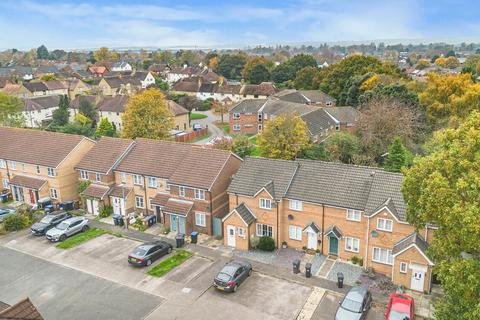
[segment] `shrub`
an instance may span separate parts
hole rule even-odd
[[[162,226],[161,232],[162,234],[166,234],[170,233],[170,228],[165,226],[163,228]]]
[[[87,180],[85,181],[83,181],[79,184],[78,189],[78,193],[80,194],[84,192],[91,183],[91,181]]]
[[[351,261],[355,266],[358,262],[359,264],[359,258],[357,256],[353,256],[351,259]]]
[[[110,216],[113,212],[113,207],[108,205],[103,207],[99,215],[101,219],[102,218],[105,218]]]
[[[13,214],[15,215],[10,215],[5,218],[4,222],[4,226],[6,231],[17,231],[22,229],[28,225],[28,218],[22,217],[22,216],[18,214]]]
[[[272,237],[260,237],[259,243],[258,246],[259,249],[265,251],[274,251],[275,249],[275,243]]]
[[[250,244],[252,249],[257,249],[259,245],[260,239],[260,238],[256,236],[252,236],[250,240]]]
[[[363,258],[360,258],[359,261],[359,265],[362,266],[363,266],[364,260],[363,262]]]
[[[145,229],[145,225],[144,227],[143,220],[139,217],[137,217],[133,225],[135,225],[133,226],[139,230],[140,231],[144,231]]]

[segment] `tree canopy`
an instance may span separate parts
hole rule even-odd
[[[405,147],[399,137],[396,137],[387,149],[388,153],[385,160],[384,167],[385,170],[391,172],[401,172],[402,168],[407,166],[411,157],[409,151]]]
[[[45,60],[49,59],[49,55],[50,57],[48,50],[45,45],[41,45],[41,46],[37,48],[37,59]]]
[[[22,113],[23,107],[23,103],[21,99],[17,97],[8,95],[6,93],[0,92],[0,126],[19,127],[24,126],[25,122],[25,119]]]
[[[64,95],[60,97],[59,105],[58,109],[54,110],[52,114],[52,126],[55,127],[59,127],[68,124],[69,120],[69,98],[65,95]]]
[[[253,84],[259,84],[270,80],[271,76],[270,72],[264,64],[257,64],[247,71],[245,79],[249,82]]]
[[[247,61],[246,55],[242,53],[238,53],[236,54],[224,54],[219,57],[217,70],[219,74],[229,79],[235,79],[239,80],[242,76],[242,72]]]
[[[123,128],[122,133],[123,137],[133,139],[138,138],[165,139],[170,136],[170,131],[174,126],[174,121],[173,116],[167,106],[164,94],[159,89],[148,89],[131,97],[127,104],[125,112],[122,118],[123,124]]]
[[[98,125],[96,129],[95,135],[98,137],[106,136],[110,137],[114,137],[116,135],[116,131],[115,128],[111,122],[105,117],[103,117]]]

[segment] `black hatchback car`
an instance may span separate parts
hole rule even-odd
[[[131,265],[138,266],[149,266],[154,261],[163,256],[172,252],[173,246],[165,241],[159,240],[157,241],[145,243],[137,247],[132,251],[128,257],[128,261]]]
[[[31,230],[31,232],[35,235],[45,235],[47,231],[59,224],[61,222],[71,217],[71,215],[64,211],[56,211],[58,212],[53,212],[45,216],[38,222],[32,225]]]
[[[214,280],[213,286],[218,289],[227,292],[235,292],[240,284],[248,277],[252,274],[252,267],[250,263],[242,261],[231,261],[224,266],[217,275]]]

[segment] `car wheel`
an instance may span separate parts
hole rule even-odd
[[[147,260],[146,265],[149,266],[150,266],[152,262],[149,258],[149,260]]]
[[[61,242],[65,241],[66,237],[67,239],[66,235],[62,234],[64,235],[61,235],[59,239]]]
[[[168,255],[169,254],[172,252],[172,248],[170,246],[167,251]]]
[[[235,286],[233,288],[233,292],[236,292],[238,288],[238,286],[236,283]]]
[[[250,269],[248,273],[248,276],[251,276],[252,272],[252,269]]]
[[[86,225],[82,227],[82,232],[86,232],[89,228],[88,225]]]

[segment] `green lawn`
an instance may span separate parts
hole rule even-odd
[[[193,255],[190,251],[179,249],[175,251],[174,255],[162,261],[157,265],[148,271],[148,274],[152,276],[160,277],[164,275],[174,268],[178,266],[187,260]]]
[[[198,113],[193,113],[193,111],[190,115],[190,120],[195,120],[207,118],[207,115]]]
[[[217,126],[223,130],[226,134],[230,134],[230,127],[229,123],[225,122],[221,123],[218,123]]]
[[[56,245],[57,248],[64,249],[68,249],[79,245],[89,240],[99,236],[107,233],[107,231],[102,229],[93,228],[85,232],[79,233],[75,235]]]

